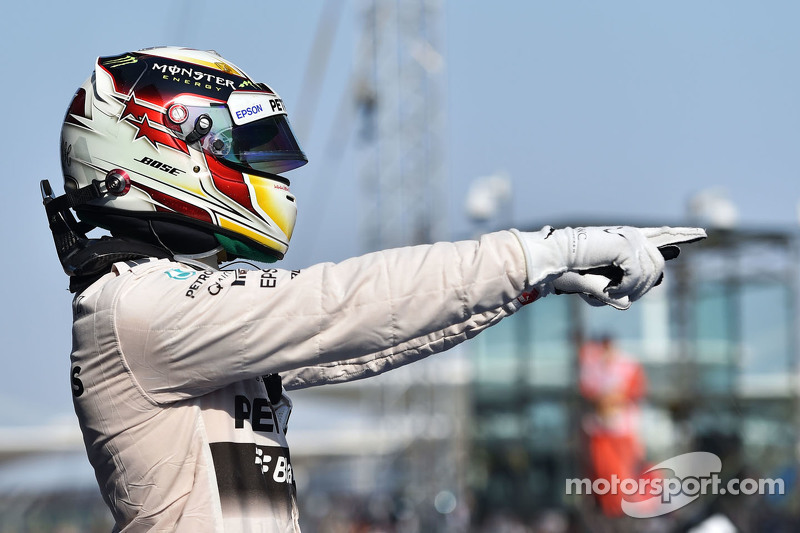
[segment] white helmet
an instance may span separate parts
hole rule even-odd
[[[252,81],[244,72],[214,52],[166,46],[97,59],[94,74],[78,89],[67,112],[61,132],[62,165],[66,190],[73,208],[82,222],[109,230],[113,235],[159,246],[174,254],[197,254],[222,246],[230,259],[241,257],[270,262],[284,257],[296,222],[296,204],[287,180],[277,174],[308,163],[290,128],[283,100],[267,85]]]

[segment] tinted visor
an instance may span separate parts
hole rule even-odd
[[[291,130],[286,115],[277,115],[239,126],[234,126],[230,129],[231,143],[231,151],[219,158],[230,163],[260,171],[272,173],[278,173],[294,169],[307,163],[307,159],[300,148]]]
[[[199,106],[184,106],[188,116],[180,128],[189,141],[196,123],[204,114],[211,120],[211,129],[198,140],[205,152],[221,162],[244,172],[254,171],[258,172],[276,174],[297,168],[307,163],[307,159],[292,133],[286,114],[277,114],[239,125],[234,123],[228,108],[225,104],[213,104],[209,107]]]

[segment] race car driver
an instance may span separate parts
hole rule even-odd
[[[299,532],[294,478],[285,434],[292,404],[284,391],[369,377],[451,348],[515,312],[524,304],[552,293],[579,292],[589,303],[626,308],[661,280],[665,259],[676,255],[676,244],[703,238],[702,230],[691,228],[544,228],[538,232],[501,231],[474,241],[450,242],[381,251],[335,264],[318,264],[302,271],[219,269],[219,262],[241,257],[271,264],[285,255],[295,223],[296,203],[283,173],[308,162],[289,128],[285,103],[270,86],[257,82],[215,52],[166,47],[98,58],[92,76],[78,89],[67,111],[60,138],[65,194],[55,197],[48,182],[42,182],[44,202],[59,257],[75,294],[71,378],[75,409],[98,484],[119,531],[242,532]],[[102,238],[86,238],[88,229],[108,230]]]

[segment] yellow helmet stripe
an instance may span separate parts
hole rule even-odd
[[[255,199],[253,206],[267,221],[271,221],[290,239],[294,224],[294,217],[289,216],[279,203],[275,201],[275,191],[282,195],[288,194],[288,191],[281,189],[275,189],[276,185],[269,181],[261,179],[251,179],[249,175],[245,174],[245,180],[250,191],[251,197]]]
[[[220,216],[218,217],[220,227],[230,230],[243,235],[259,243],[284,253],[288,249],[288,245],[278,241],[235,222]]]

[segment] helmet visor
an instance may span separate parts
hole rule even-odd
[[[202,115],[206,115],[211,121],[210,130],[199,139],[203,151],[221,162],[244,172],[252,171],[275,174],[291,170],[306,164],[307,160],[292,132],[285,113],[267,114],[261,118],[257,116],[247,115],[245,119],[235,118],[237,114],[241,117],[247,109],[237,109],[229,104],[213,104],[209,106],[185,106],[187,119],[181,128],[188,140],[195,125]]]
[[[221,161],[239,169],[271,173],[279,173],[294,169],[307,163],[307,159],[296,141],[285,115],[278,115],[241,125],[221,124],[220,120],[214,121],[211,131],[202,140],[203,150]]]

